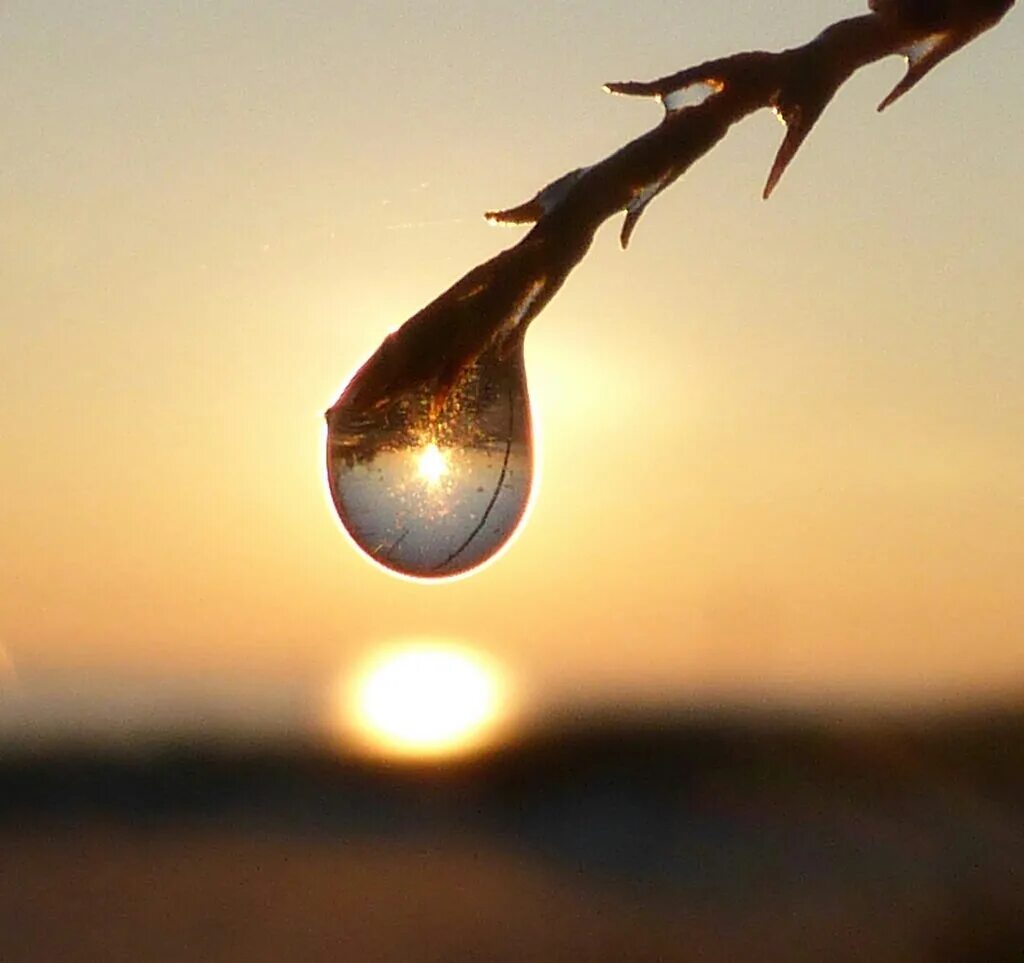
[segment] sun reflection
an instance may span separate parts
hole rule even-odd
[[[387,650],[372,660],[344,694],[346,715],[353,721],[363,740],[383,754],[411,757],[438,757],[460,754],[481,746],[490,738],[506,709],[505,685],[498,670],[477,653],[452,644],[420,643]]]
[[[424,480],[430,488],[436,487],[449,472],[448,458],[438,447],[435,442],[431,442],[424,447],[417,456],[417,468],[420,478]]]

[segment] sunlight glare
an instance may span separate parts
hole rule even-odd
[[[449,471],[448,460],[435,443],[431,442],[420,452],[417,458],[417,467],[419,476],[431,487],[436,487]]]
[[[373,746],[388,754],[421,757],[453,755],[473,749],[483,743],[504,709],[503,688],[498,672],[474,652],[450,644],[422,643],[386,651],[373,660],[358,680],[354,694],[354,714],[357,727]]]

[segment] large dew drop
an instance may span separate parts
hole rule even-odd
[[[489,348],[460,371],[454,383],[440,396],[431,380],[416,380],[367,402],[363,376],[375,359],[357,374],[328,413],[327,465],[331,494],[340,519],[358,546],[378,563],[400,574],[425,579],[449,577],[470,571],[494,556],[508,541],[523,518],[531,490],[533,457],[530,414],[521,336]]]

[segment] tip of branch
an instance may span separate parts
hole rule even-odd
[[[960,34],[948,31],[933,34],[914,43],[901,51],[909,64],[905,75],[878,107],[878,112],[882,112],[912,89],[936,66],[973,38],[973,33],[964,32]]]
[[[920,79],[920,77],[912,78],[909,72],[906,77],[880,102],[877,108],[878,114],[883,112],[912,89]]]
[[[792,161],[834,94],[834,88],[830,84],[803,103],[790,103],[781,108],[775,107],[787,129],[783,142],[779,148],[762,194],[764,201],[769,199]]]
[[[619,238],[620,247],[623,251],[627,250],[634,230],[639,219],[640,214],[632,211],[627,213]]]
[[[652,84],[633,81],[628,82],[611,82],[603,84],[603,89],[607,92],[614,95],[629,96],[655,97],[659,95],[659,91]]]
[[[523,224],[534,223],[563,203],[576,184],[591,168],[585,167],[573,170],[549,184],[528,201],[515,207],[499,211],[489,212],[484,216],[493,223],[512,224]]]
[[[779,150],[774,161],[762,193],[763,200],[769,200],[805,137],[805,134],[799,133],[797,127],[791,128]]]
[[[486,212],[484,216],[487,221],[497,224],[522,224],[535,223],[544,212],[534,200],[526,203],[510,209]]]
[[[877,108],[877,112],[881,113],[911,90],[923,77],[924,72],[915,72],[912,66],[905,76],[879,104]]]

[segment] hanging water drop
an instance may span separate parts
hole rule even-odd
[[[375,363],[387,362],[388,341],[355,377],[328,413],[328,473],[330,489],[339,517],[356,544],[376,562],[400,574],[425,579],[448,577],[471,571],[495,555],[506,544],[519,525],[529,501],[533,471],[531,424],[521,331],[499,344],[494,344],[458,371],[454,382],[439,389],[436,380],[389,381],[389,391],[367,401],[367,383],[373,380]]]

